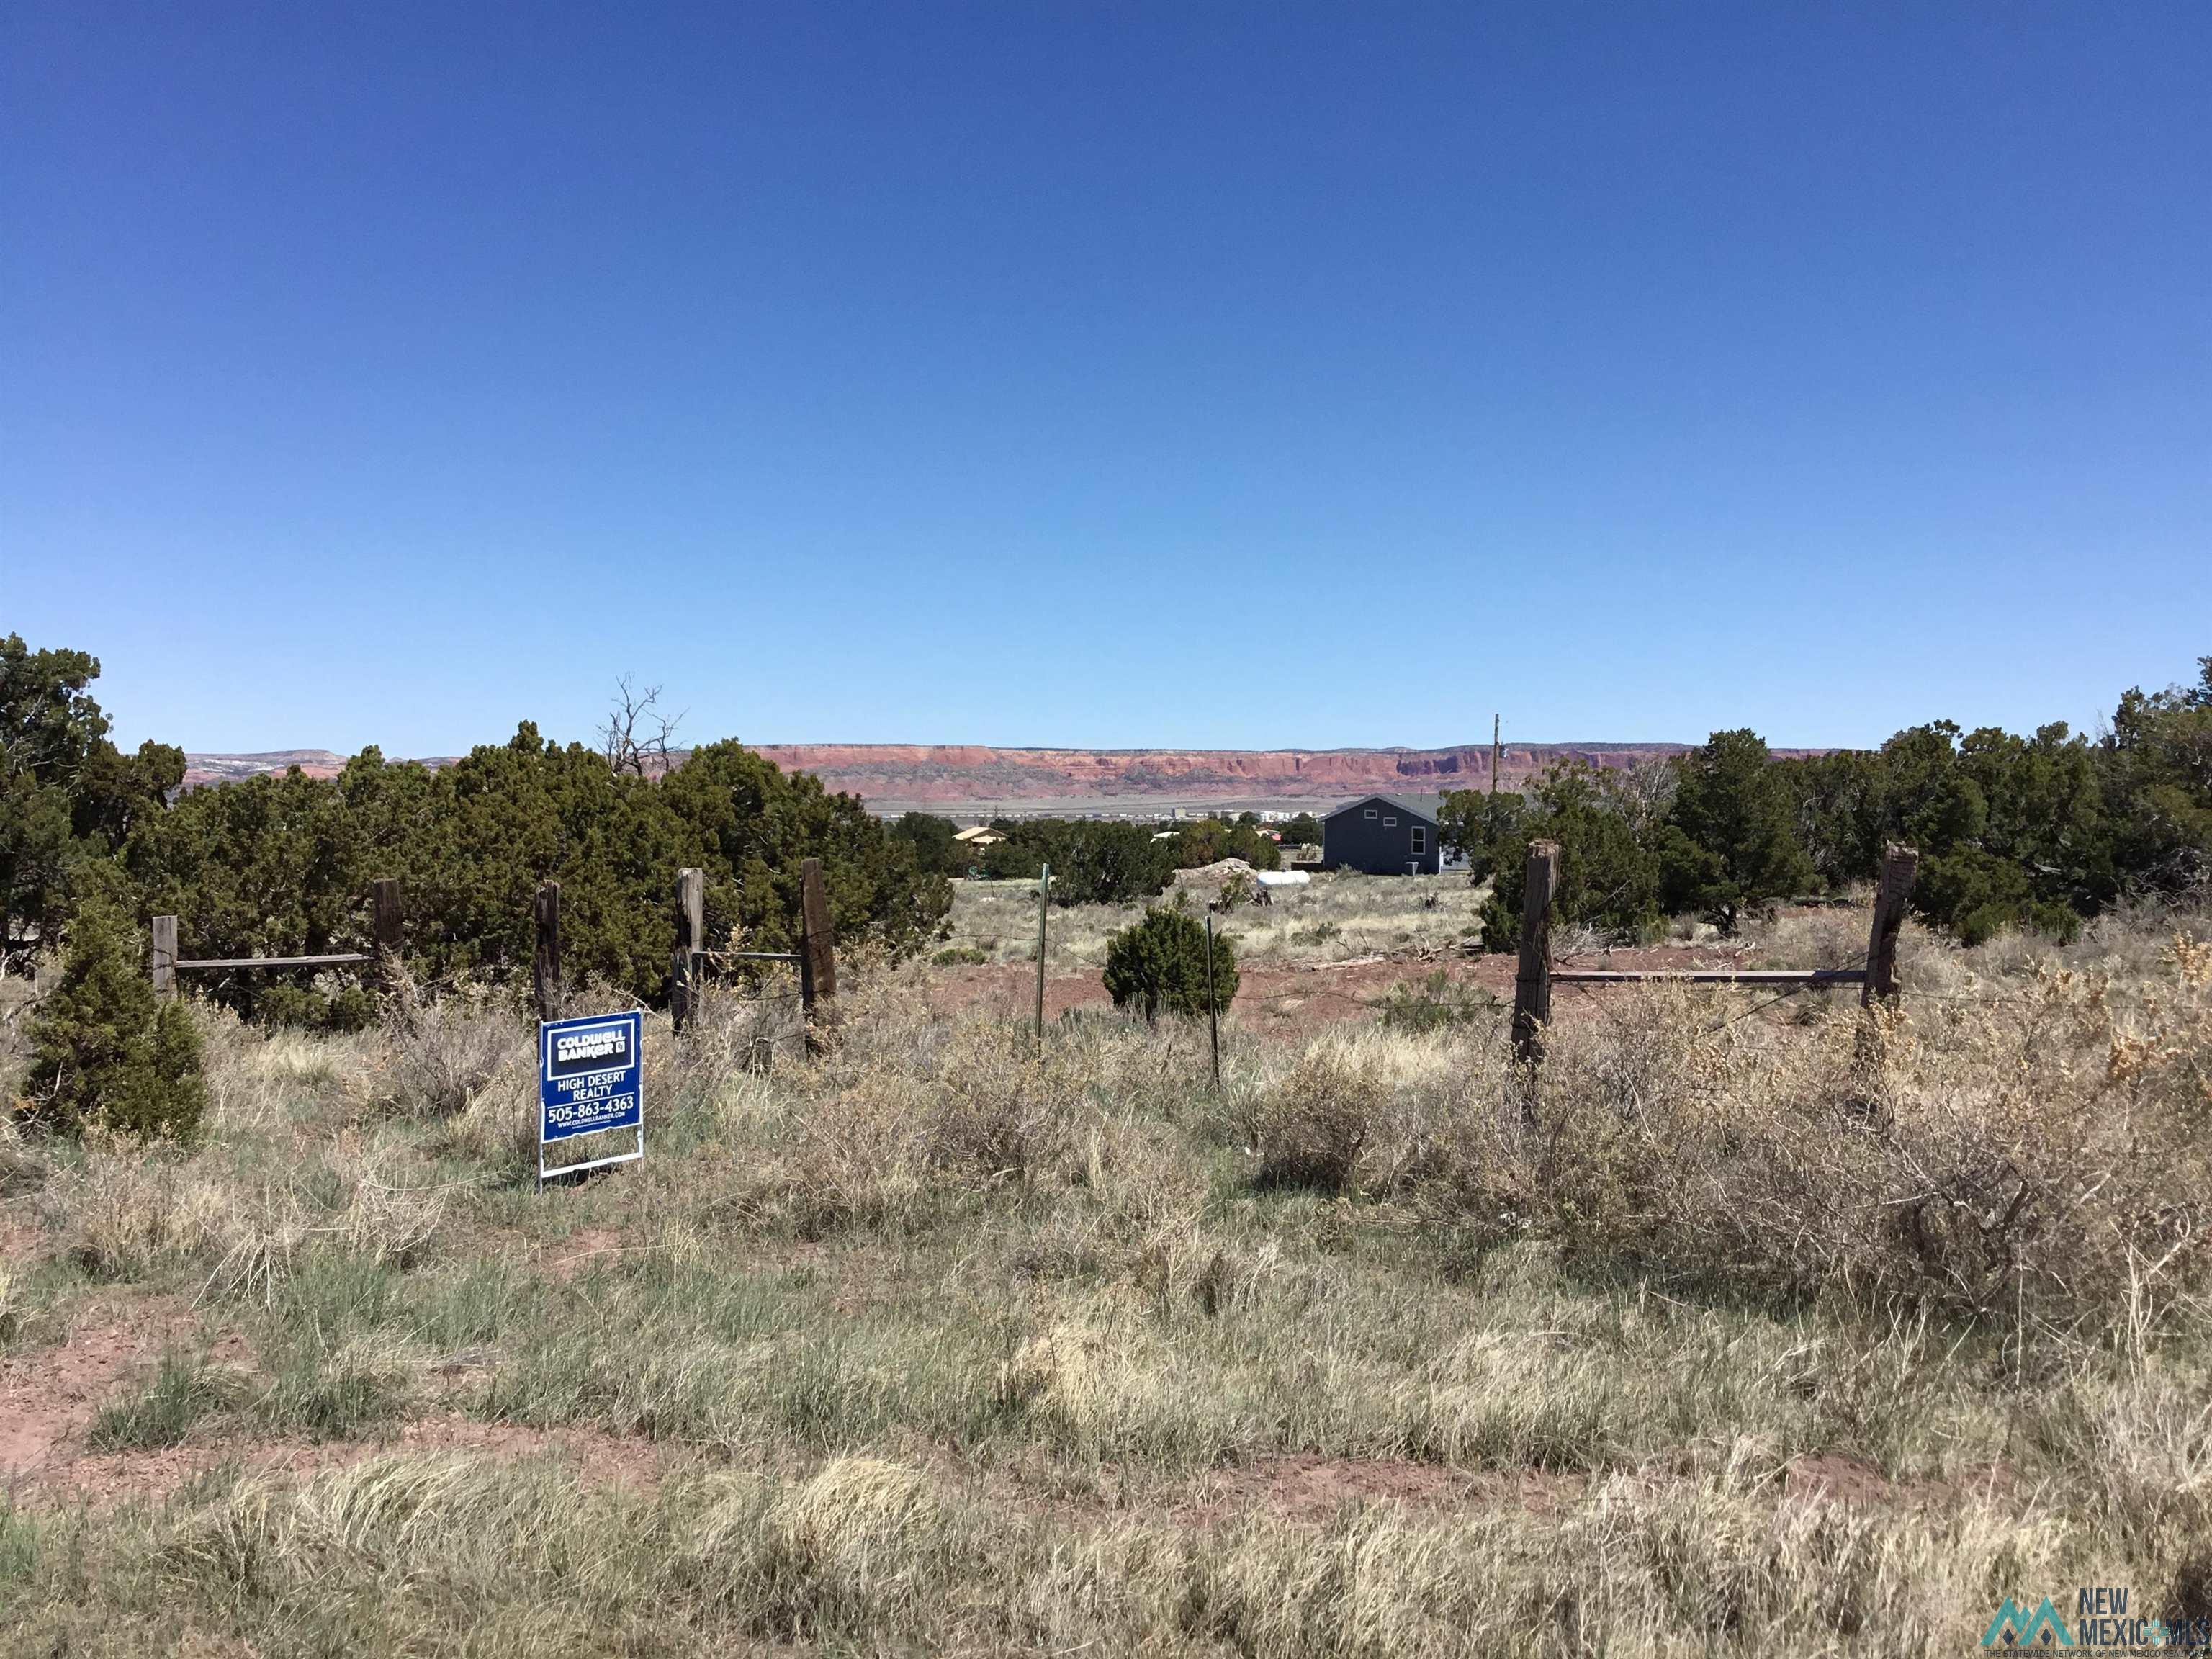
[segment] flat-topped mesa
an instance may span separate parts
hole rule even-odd
[[[1048,749],[964,744],[770,744],[754,746],[784,770],[813,773],[831,790],[908,805],[1103,801],[1160,798],[1331,802],[1362,793],[1416,788],[1423,793],[1489,787],[1492,750],[1486,743],[1427,749],[1389,748],[1316,750]],[[1614,769],[1683,752],[1680,744],[1560,743],[1503,746],[1499,787],[1517,789],[1560,760]],[[311,776],[331,776],[343,767],[344,757],[324,750],[295,750],[258,754],[188,756],[187,787],[238,780],[297,765]],[[1778,757],[1818,751],[1778,749]]]
[[[1430,789],[1488,786],[1491,748],[1487,743],[1432,749],[1268,750],[1265,750],[1019,749],[969,745],[763,744],[759,752],[784,769],[812,772],[832,789],[906,802],[1018,801],[1204,795],[1321,801],[1419,783]],[[1562,758],[1613,768],[1681,751],[1681,744],[1526,744],[1506,746],[1500,769],[1500,787],[1516,787]]]

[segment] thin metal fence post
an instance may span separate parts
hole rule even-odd
[[[1042,865],[1040,884],[1035,1000],[1035,1030],[1038,1053],[1042,1054],[1043,1043],[1047,939],[1047,932],[1051,875],[1051,866],[1048,862]]]

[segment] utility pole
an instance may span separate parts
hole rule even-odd
[[[1501,750],[1500,744],[1500,715],[1493,714],[1493,738],[1489,785],[1489,792],[1493,797],[1498,791]]]
[[[1047,941],[1047,923],[1051,868],[1048,862],[1042,866],[1039,892],[1039,913],[1036,957],[1035,1018],[1036,1022],[1036,1039],[1040,1056],[1042,1053]]]

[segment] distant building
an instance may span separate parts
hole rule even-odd
[[[1325,869],[1351,869],[1373,874],[1436,874],[1442,869],[1437,823],[1440,798],[1377,794],[1351,801],[1330,812],[1323,820],[1322,865]]]
[[[978,825],[957,832],[952,838],[955,842],[975,851],[1002,842],[1006,838],[1003,834],[987,825]]]

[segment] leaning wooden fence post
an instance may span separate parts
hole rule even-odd
[[[561,884],[549,880],[540,885],[534,902],[535,945],[533,964],[534,991],[540,1020],[554,1020],[562,1016],[562,992],[559,922]]]
[[[1887,845],[1875,897],[1862,1000],[1863,1007],[1896,1001],[1898,994],[1896,961],[1899,936],[1907,911],[1917,872],[1917,853],[1914,848],[1893,844]]]
[[[677,895],[677,938],[672,972],[672,1015],[676,1031],[684,1030],[696,1013],[702,979],[701,953],[705,949],[703,920],[703,870],[687,866],[678,871]]]
[[[1534,1124],[1536,1079],[1543,1052],[1543,1032],[1550,1019],[1549,926],[1559,870],[1559,848],[1557,842],[1540,840],[1530,844],[1528,855],[1512,1030],[1516,1063],[1524,1073],[1522,1115],[1524,1125]]]
[[[155,915],[150,921],[150,968],[153,988],[157,996],[169,999],[176,994],[175,963],[178,951],[178,918],[173,915]]]
[[[375,879],[371,885],[374,934],[377,977],[381,988],[389,993],[398,990],[404,927],[399,881],[395,878]]]
[[[833,934],[821,860],[816,857],[803,860],[801,872],[801,998],[806,1018],[809,1048],[818,1052],[823,1043],[816,1026],[830,1019],[836,991]]]

